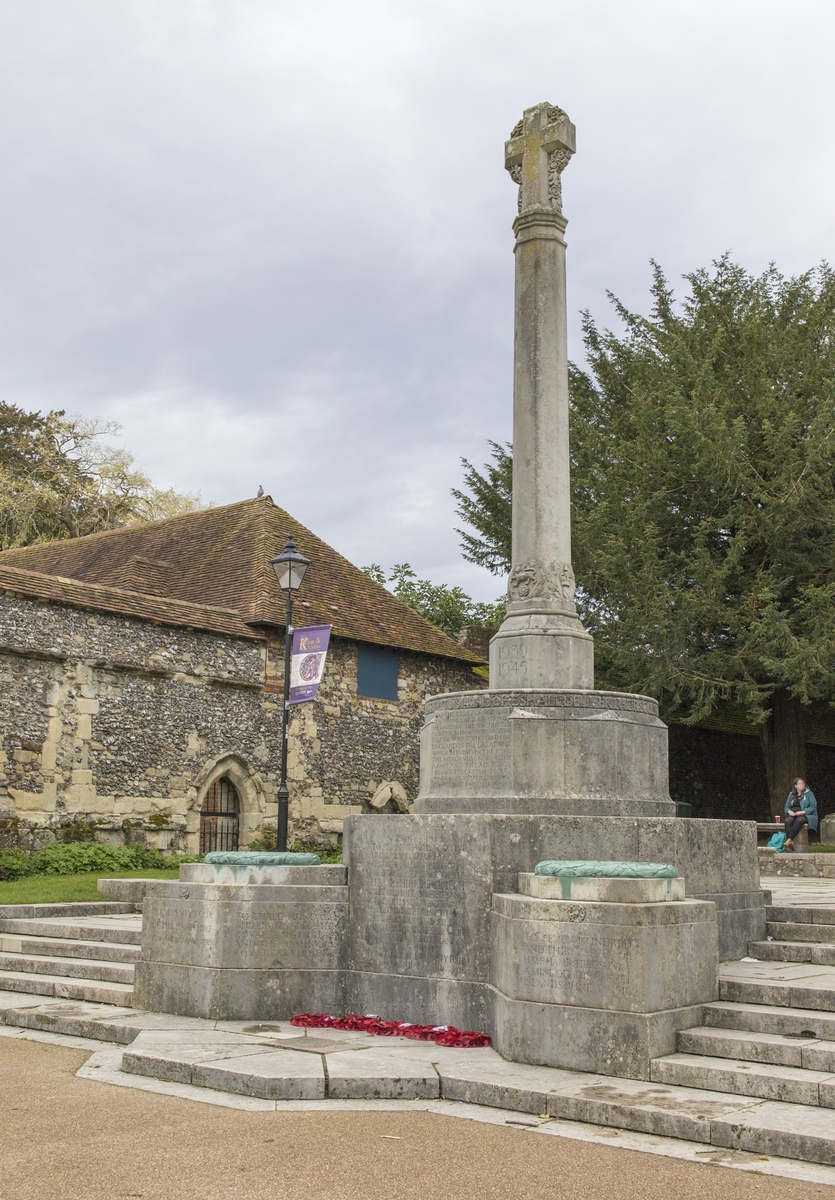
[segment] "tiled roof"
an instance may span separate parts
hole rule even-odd
[[[152,595],[163,608],[169,600],[233,612],[250,625],[284,627],[285,602],[268,560],[282,551],[287,535],[292,533],[301,552],[312,560],[297,602],[296,620],[308,624],[331,624],[336,636],[477,663],[483,660],[446,636],[265,497],[78,538],[38,544],[0,553],[0,565],[121,589],[124,595],[142,593],[144,605]]]
[[[39,599],[67,604],[76,607],[128,616],[170,625],[210,631],[260,641],[264,634],[243,621],[238,613],[233,610],[166,599],[108,586],[7,566],[0,562],[0,590]]]

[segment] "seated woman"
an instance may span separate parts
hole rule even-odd
[[[793,839],[806,823],[811,831],[818,830],[818,819],[816,798],[813,792],[807,787],[805,782],[801,777],[795,780],[784,807],[785,818],[786,848],[790,850],[794,849]]]

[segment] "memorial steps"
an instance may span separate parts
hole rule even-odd
[[[0,991],[0,1018],[8,1027],[92,1039],[100,1045],[82,1070],[86,1077],[124,1086],[179,1088],[184,1098],[234,1096],[281,1111],[282,1101],[374,1098],[395,1101],[458,1101],[527,1115],[538,1124],[554,1119],[602,1126],[770,1156],[835,1166],[835,1109],[826,1106],[828,1091],[821,1072],[751,1059],[731,1060],[719,1055],[701,1056],[732,1075],[741,1066],[761,1080],[767,1070],[777,1095],[753,1096],[726,1086],[703,1087],[621,1078],[506,1062],[491,1048],[465,1050],[336,1031],[295,1029],[286,1022],[257,1025],[144,1012],[110,1004],[82,1002]],[[806,1029],[811,1015],[818,1033],[833,1037],[834,1012],[802,1011],[774,1005],[722,1001],[705,1006],[705,1024],[695,1033],[714,1041],[700,1045],[735,1052],[797,1056],[813,1048],[805,1040],[798,1046],[783,1030]],[[818,1089],[816,1104],[778,1098],[788,1093],[812,1099],[809,1085]],[[821,1055],[831,1052],[821,1037],[816,1048]]]
[[[753,961],[721,964],[719,1000],[702,1006],[702,1024],[679,1033],[677,1053],[653,1060],[651,1080],[627,1079],[506,1062],[493,1050],[452,1050],[428,1044],[316,1030],[308,1034],[278,1022],[257,1033],[252,1025],[144,1012],[131,1007],[130,975],[139,952],[142,918],[128,903],[0,908],[0,1019],[6,1026],[86,1038],[130,1048],[118,1056],[111,1083],[153,1079],[265,1100],[280,1109],[282,1100],[378,1097],[394,1100],[446,1099],[566,1121],[576,1121],[835,1166],[835,967],[815,959],[835,925],[835,906],[771,906],[768,911],[770,941],[751,943]],[[309,1037],[305,1054],[300,1052],[301,1038]]]
[[[133,904],[92,902],[83,904],[0,906],[0,991],[129,1006],[132,1000],[134,965],[140,953],[141,919]]]
[[[654,1082],[715,1090],[784,1103],[835,1109],[835,910],[832,906],[808,907],[770,905],[767,910],[767,940],[750,943],[751,962],[724,963],[720,973],[719,1002],[702,1006],[702,1026],[678,1032],[676,1053],[653,1060],[651,1075]]]

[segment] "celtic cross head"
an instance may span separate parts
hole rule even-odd
[[[515,183],[519,184],[519,213],[532,209],[549,208],[557,212],[562,212],[561,174],[575,150],[576,139],[575,128],[564,111],[548,103],[542,103],[526,110],[505,145],[505,166]]]

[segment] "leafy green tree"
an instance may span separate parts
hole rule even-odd
[[[0,549],[48,540],[74,537],[142,520],[154,520],[199,507],[201,497],[154,488],[149,478],[136,468],[131,454],[107,441],[119,431],[117,425],[92,419],[66,416],[63,411],[51,411],[43,416],[0,401]]]
[[[498,628],[504,618],[506,603],[503,598],[493,603],[476,603],[461,588],[434,584],[430,581],[419,579],[408,563],[394,565],[388,576],[379,564],[372,564],[362,570],[384,586],[395,585],[389,588],[399,599],[453,639],[457,639],[461,629],[466,626],[485,628]]]
[[[654,265],[651,315],[635,314],[611,297],[624,327],[621,334],[599,329],[587,313],[583,322],[588,369],[570,368],[574,561],[582,620],[595,639],[599,679],[604,686],[647,692],[659,698],[665,716],[696,723],[727,703],[742,707],[759,727],[772,802],[782,805],[794,774],[804,774],[805,723],[810,704],[835,701],[835,273],[826,265],[793,279],[772,268],[757,278],[726,258],[686,277],[689,291],[679,306],[661,270]],[[458,494],[460,514],[471,529],[463,535],[464,556],[497,572],[507,570],[510,554],[510,450],[493,444],[493,459],[483,473],[464,462],[467,492]]]

